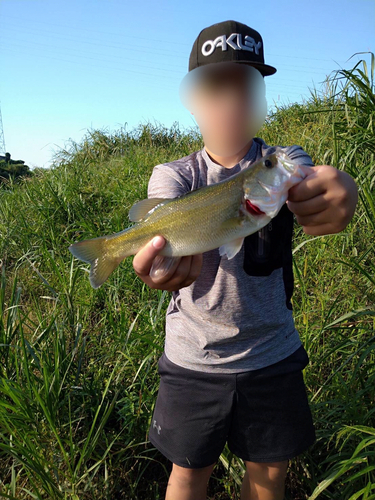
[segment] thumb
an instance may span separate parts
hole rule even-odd
[[[299,188],[300,184],[303,184],[306,178],[316,173],[317,168],[315,166],[299,165],[295,174],[290,178],[294,181],[288,191],[288,195],[286,203],[288,206],[288,201],[293,201],[293,197],[295,193],[299,191],[300,187]],[[292,198],[292,200],[289,199]]]
[[[163,236],[157,235],[151,240],[142,248],[138,251],[133,260],[133,267],[136,273],[143,276],[148,275],[154,259],[158,254],[164,246],[166,241]]]
[[[315,166],[301,165],[298,166],[299,170],[302,175],[303,179],[304,178],[315,173],[317,169]]]

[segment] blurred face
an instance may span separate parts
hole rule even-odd
[[[252,66],[231,62],[210,64],[194,69],[186,75],[181,84],[180,91],[180,96],[183,103],[195,117],[203,137],[205,144],[210,151],[222,157],[233,156],[246,146],[263,124],[266,116],[267,108],[264,79],[260,72]]]

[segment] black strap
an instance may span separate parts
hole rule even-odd
[[[244,258],[243,267],[246,273],[252,276],[268,276],[277,268],[283,268],[283,278],[286,296],[286,308],[293,309],[290,300],[293,294],[294,284],[292,256],[292,240],[294,221],[294,215],[288,208],[286,204],[284,204],[277,215],[262,229],[244,238]]]

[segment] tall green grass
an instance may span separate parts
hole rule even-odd
[[[147,183],[154,165],[188,155],[204,146],[197,129],[181,130],[176,123],[169,129],[158,124],[145,123],[128,133],[124,128],[114,132],[90,130],[80,144],[73,142],[56,154],[54,167],[45,171],[38,169],[33,177],[17,184],[9,180],[0,189],[0,498],[27,499],[163,499],[171,464],[146,440],[158,389],[157,362],[164,345],[164,318],[170,294],[148,288],[134,275],[131,258],[126,259],[99,290],[90,288],[87,266],[73,258],[67,248],[73,241],[115,232],[129,225],[127,214],[133,203],[147,196]],[[370,53],[370,69],[363,60],[351,69],[333,73],[322,92],[314,91],[305,103],[278,107],[258,134],[269,144],[300,144],[312,157],[316,164],[331,164],[352,174],[359,186],[359,205],[351,224],[340,234],[310,238],[296,224],[294,251],[295,290],[293,304],[296,324],[311,361],[304,375],[317,432],[317,442],[308,451],[290,462],[286,499],[361,500],[375,498],[375,408],[375,350],[374,187],[374,56]],[[209,499],[238,498],[245,465],[225,448],[209,483]]]
[[[300,228],[296,235],[303,240],[294,248],[294,267],[298,286],[293,302],[297,325],[312,362],[304,375],[309,390],[311,406],[318,431],[318,442],[300,462],[305,491],[309,493],[309,499],[321,498],[366,499],[375,497],[375,450],[373,436],[375,431],[374,404],[375,388],[374,351],[375,347],[374,264],[374,249],[373,232],[375,219],[374,204],[374,159],[375,145],[374,128],[375,110],[374,87],[374,55],[370,54],[371,70],[363,59],[350,70],[340,70],[333,73],[328,80],[326,95],[312,94],[312,100],[300,119],[307,120],[312,117],[315,127],[315,134],[321,134],[323,146],[317,141],[311,155],[316,163],[328,163],[348,172],[356,179],[359,190],[359,205],[352,223],[340,234],[314,238],[303,237]],[[310,135],[301,141],[308,152]]]

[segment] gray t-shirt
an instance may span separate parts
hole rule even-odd
[[[189,286],[173,292],[166,315],[165,353],[169,360],[185,368],[207,372],[231,373],[259,369],[277,362],[292,354],[303,344],[295,327],[290,300],[293,277],[291,259],[291,232],[281,228],[277,234],[274,217],[264,230],[246,238],[240,252],[229,261],[226,256],[220,257],[218,249],[205,252],[200,276]],[[274,152],[275,148],[267,145],[261,138],[255,137],[249,150],[242,160],[231,168],[226,168],[212,161],[204,148],[180,159],[155,166],[148,184],[148,198],[173,198],[206,185],[216,183],[237,173],[267,154]],[[252,261],[250,245],[263,245],[272,233],[276,239],[273,244],[277,252],[271,250],[269,258]],[[300,164],[314,166],[311,158],[300,146],[282,147],[289,156]],[[293,215],[285,204],[278,215],[285,225],[286,217],[292,221],[289,225],[293,225]],[[279,252],[281,237],[285,240],[283,253]]]

